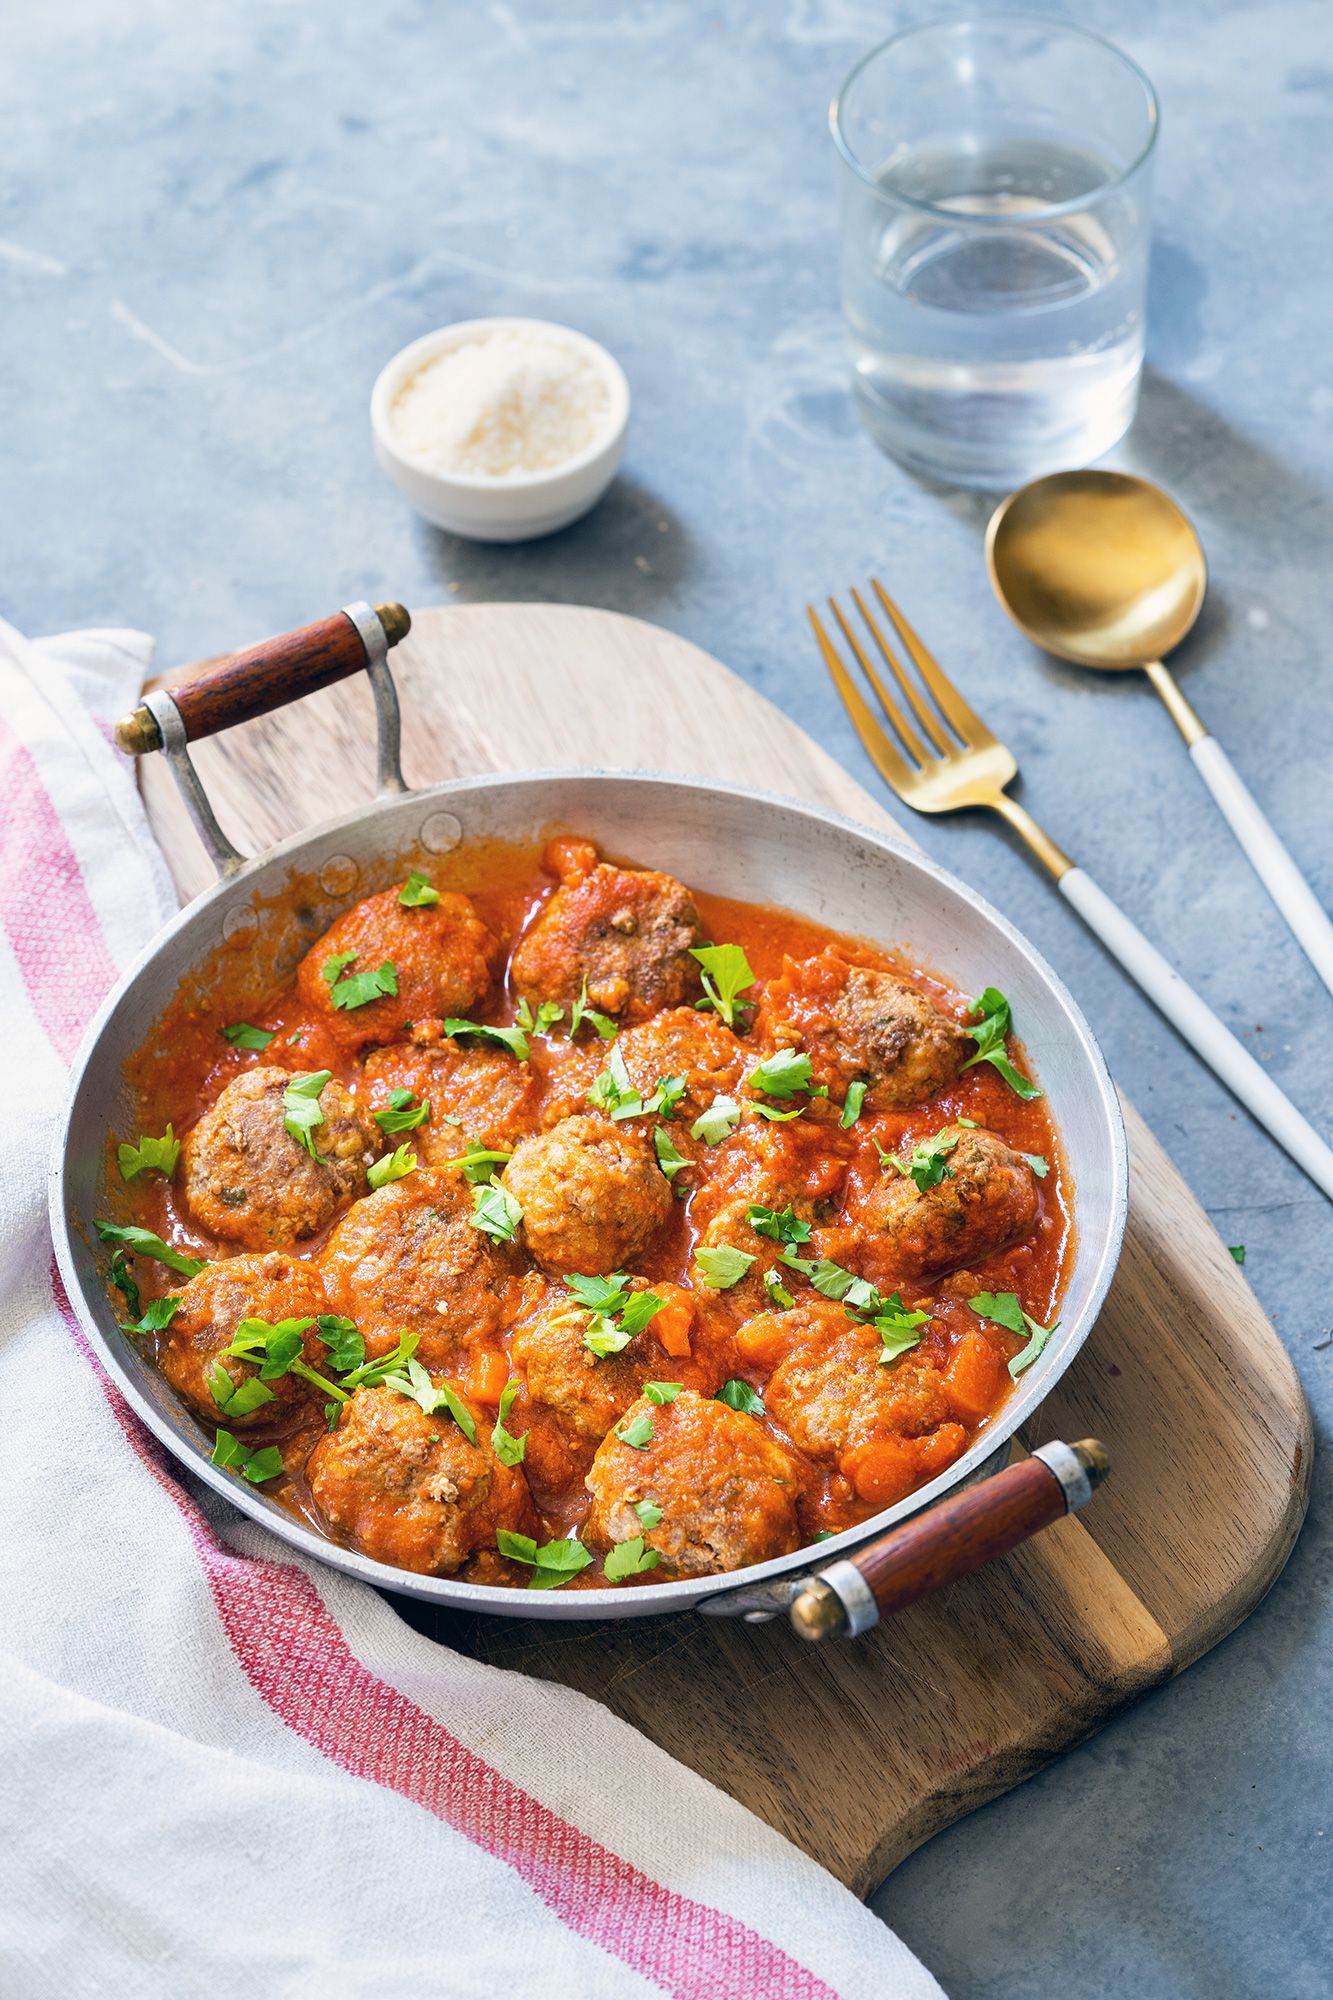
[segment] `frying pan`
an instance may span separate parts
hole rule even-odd
[[[402,606],[355,604],[320,622],[203,668],[170,692],[156,690],[117,727],[122,748],[165,754],[220,877],[131,964],[92,1022],[73,1071],[51,1174],[50,1215],[60,1271],[81,1323],[103,1363],[139,1416],[185,1467],[296,1550],[373,1585],[456,1608],[558,1620],[644,1617],[691,1609],[757,1621],[784,1615],[806,1639],[860,1633],[882,1615],[979,1566],[1086,1500],[1108,1467],[1097,1441],[1051,1445],[996,1472],[997,1458],[1076,1355],[1103,1301],[1120,1251],[1127,1203],[1127,1148],[1115,1091],[1087,1024],[1052,970],[1010,924],[964,884],[875,831],[778,796],[681,777],[602,771],[552,771],[474,778],[409,791],[399,765],[400,716],[387,654],[411,623]],[[476,842],[537,843],[561,827],[716,895],[791,908],[835,930],[903,945],[954,987],[970,994],[994,983],[1009,995],[1058,1126],[1075,1195],[1076,1246],[1060,1326],[998,1414],[958,1462],[908,1498],[823,1543],[739,1572],[630,1589],[530,1592],[399,1571],[319,1536],[261,1492],[211,1464],[212,1437],[178,1400],[147,1356],[118,1330],[92,1223],[105,1209],[110,1133],[130,1130],[135,1112],[125,1068],[183,982],[206,981],[220,957],[257,995],[290,973],[311,942],[349,902],[398,882],[410,865],[433,865],[442,880]],[[218,826],[186,746],[363,669],[372,681],[378,728],[378,798],[254,858],[242,857]]]

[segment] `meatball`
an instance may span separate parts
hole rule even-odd
[[[924,1102],[956,1078],[971,1044],[962,1029],[935,1008],[912,983],[888,972],[850,965],[831,949],[798,967],[788,959],[781,978],[769,984],[759,1027],[766,1042],[796,1047],[809,1055],[816,1081],[826,1085],[835,1101],[841,1101],[853,1079],[867,1082],[865,1104],[873,1111],[905,1109]]]
[[[943,1375],[929,1358],[914,1350],[886,1363],[883,1345],[874,1329],[827,1311],[820,1333],[793,1346],[771,1375],[764,1392],[769,1411],[799,1447],[817,1462],[836,1465],[866,1505],[880,1508],[894,1503],[953,1461],[967,1446],[967,1432],[951,1418],[953,1408]]]
[[[571,1438],[595,1445],[641,1393],[647,1380],[679,1380],[680,1362],[669,1357],[652,1336],[651,1324],[621,1351],[599,1358],[583,1344],[589,1315],[577,1307],[569,1294],[551,1294],[539,1314],[515,1330],[509,1346],[513,1363],[522,1373],[529,1399],[554,1413]]]
[[[468,1345],[491,1344],[516,1309],[519,1260],[515,1251],[475,1227],[472,1190],[458,1174],[421,1169],[355,1203],[330,1236],[322,1260],[325,1285],[336,1310],[356,1320],[372,1356],[388,1350],[405,1330],[419,1335],[418,1356],[427,1367],[442,1367]]]
[[[651,1140],[642,1132],[592,1116],[574,1116],[521,1143],[503,1172],[502,1184],[523,1210],[522,1239],[531,1257],[546,1270],[556,1273],[604,1274],[633,1261],[672,1214],[674,1206],[670,1185],[659,1166]]]
[[[409,1137],[414,1150],[430,1165],[440,1165],[462,1154],[470,1140],[489,1148],[510,1148],[536,1126],[542,1081],[531,1063],[520,1063],[510,1052],[494,1045],[465,1045],[446,1039],[434,1044],[398,1043],[371,1051],[365,1061],[360,1089],[368,1113],[386,1110],[393,1090],[410,1090],[417,1104],[430,1103],[431,1118],[408,1134],[387,1137],[385,1144],[399,1144],[399,1136]]]
[[[594,1497],[585,1532],[592,1545],[603,1549],[638,1536],[661,1555],[660,1575],[697,1576],[740,1569],[794,1549],[799,1541],[796,1508],[798,1472],[792,1457],[750,1416],[684,1388],[669,1405],[658,1407],[645,1397],[634,1403],[600,1445],[585,1483]],[[619,1434],[646,1419],[652,1431],[643,1449],[626,1444]],[[651,1527],[635,1509],[644,1501],[662,1512]]]
[[[306,1467],[311,1494],[330,1528],[373,1559],[421,1574],[446,1574],[457,1570],[476,1549],[495,1547],[497,1528],[531,1534],[537,1523],[523,1474],[497,1459],[484,1426],[476,1424],[476,1443],[470,1443],[453,1417],[443,1410],[427,1415],[416,1401],[386,1387],[359,1388],[343,1410],[337,1428],[317,1442]]]
[[[296,977],[299,994],[312,1014],[348,1052],[401,1039],[407,1022],[469,1015],[486,994],[500,959],[500,946],[465,895],[441,892],[435,904],[408,908],[399,903],[399,887],[363,900],[339,917],[302,960]],[[335,996],[349,977],[377,972],[387,964],[392,968],[393,992],[352,1007],[335,1005]]]
[[[677,1006],[701,993],[700,968],[690,951],[703,941],[698,915],[687,889],[671,877],[654,871],[622,869],[601,862],[589,842],[557,841],[548,853],[561,881],[514,951],[510,970],[514,988],[534,1006],[544,999],[571,1005],[585,988],[591,1006],[627,1022],[642,1020],[659,1009]]]
[[[956,1143],[945,1159],[945,1177],[922,1193],[908,1176],[888,1171],[876,1177],[860,1200],[850,1205],[848,1213],[867,1235],[867,1275],[921,1277],[967,1263],[978,1263],[1020,1241],[1034,1226],[1040,1205],[1036,1179],[1024,1159],[991,1131],[948,1125],[943,1135]]]
[[[773,1237],[759,1234],[749,1219],[749,1208],[755,1204],[781,1213],[790,1205],[799,1220],[809,1223],[814,1211],[808,1200],[792,1200],[787,1193],[769,1189],[757,1194],[747,1192],[721,1204],[704,1224],[699,1233],[689,1279],[704,1296],[729,1308],[733,1315],[745,1317],[762,1309],[766,1300],[764,1273],[775,1266],[782,1275],[780,1260],[783,1244]],[[725,1287],[718,1287],[708,1269],[708,1260],[700,1261],[697,1254],[725,1248],[738,1251],[753,1259],[742,1277]],[[809,1255],[808,1243],[797,1244],[798,1253]]]
[[[305,1414],[312,1392],[303,1378],[287,1373],[266,1383],[272,1396],[247,1414],[227,1411],[217,1403],[211,1378],[219,1365],[237,1387],[258,1374],[256,1366],[235,1356],[223,1357],[242,1320],[254,1318],[272,1324],[288,1319],[314,1321],[329,1309],[319,1272],[311,1263],[276,1252],[260,1255],[239,1255],[211,1264],[183,1286],[180,1305],[164,1336],[158,1362],[167,1381],[207,1421],[236,1431],[274,1426]],[[303,1358],[313,1368],[321,1368],[327,1351],[313,1325],[303,1334]]]
[[[716,1014],[677,1006],[623,1032],[616,1042],[634,1086],[646,1097],[666,1075],[685,1078],[686,1090],[675,1115],[684,1123],[692,1122],[720,1095],[732,1095],[737,1089],[743,1068],[754,1059]]]
[[[335,1081],[328,1082],[319,1096],[324,1122],[312,1135],[320,1158],[314,1159],[285,1129],[283,1095],[292,1078],[284,1069],[259,1066],[234,1078],[184,1139],[181,1193],[192,1219],[212,1236],[256,1250],[287,1246],[322,1231],[344,1201],[364,1191],[367,1167],[375,1156],[375,1142],[348,1093]]]

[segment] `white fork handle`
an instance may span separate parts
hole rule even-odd
[[[1248,1052],[1168,962],[1085,871],[1075,865],[1058,880],[1061,892],[1182,1036],[1329,1198],[1333,1197],[1333,1152]]]
[[[1190,754],[1196,767],[1264,885],[1327,987],[1333,992],[1333,924],[1222,747],[1210,734],[1190,744]]]

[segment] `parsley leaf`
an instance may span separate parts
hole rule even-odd
[[[872,1312],[880,1309],[880,1296],[873,1284],[828,1259],[805,1259],[798,1256],[789,1244],[780,1253],[780,1260],[789,1267],[802,1273],[822,1295],[846,1304],[849,1310],[856,1313]]]
[[[405,908],[429,907],[439,904],[440,892],[432,886],[427,877],[419,871],[412,870],[398,895],[398,903]]]
[[[130,1268],[128,1255],[122,1247],[114,1252],[108,1271],[109,1282],[124,1293],[127,1311],[136,1317],[141,1312],[141,1291]]]
[[[127,1181],[146,1170],[160,1171],[169,1180],[173,1174],[181,1151],[181,1142],[175,1139],[172,1123],[168,1123],[161,1139],[141,1134],[137,1146],[122,1141],[118,1148],[118,1162],[122,1179]]]
[[[645,1499],[634,1503],[634,1511],[645,1528],[650,1529],[656,1526],[663,1517],[663,1510],[656,1502]]]
[[[521,1206],[497,1179],[493,1179],[483,1185],[474,1186],[472,1194],[473,1209],[472,1222],[475,1228],[501,1242],[513,1242],[522,1220]]]
[[[515,1437],[506,1427],[506,1420],[520,1387],[517,1379],[510,1379],[502,1391],[491,1436],[492,1447],[497,1458],[507,1466],[513,1467],[522,1463],[526,1456],[527,1432]]]
[[[336,1010],[347,1011],[357,1009],[383,997],[395,996],[398,992],[396,969],[392,961],[386,960],[374,971],[347,974],[346,968],[355,962],[358,953],[333,954],[322,966],[321,975],[329,986],[332,1005]]]
[[[968,1014],[979,1017],[975,1028],[964,1023],[964,1033],[977,1043],[976,1053],[962,1064],[963,1070],[981,1062],[990,1062],[1011,1089],[1022,1099],[1031,1100],[1043,1096],[1041,1090],[1018,1072],[1005,1050],[1006,1038],[1011,1028],[1011,1009],[1007,998],[995,988],[988,986],[980,997],[971,1004]]]
[[[118,1226],[98,1221],[94,1226],[101,1241],[123,1244],[133,1254],[158,1261],[189,1280],[207,1267],[208,1260],[189,1256],[170,1247],[156,1234],[135,1225]],[[124,1284],[116,1280],[122,1290],[126,1290]]]
[[[653,1437],[653,1421],[647,1413],[642,1412],[631,1420],[623,1420],[615,1427],[615,1435],[622,1443],[636,1450],[646,1450]]]
[[[563,1281],[580,1305],[593,1312],[610,1313],[618,1311],[628,1296],[628,1276],[622,1272],[615,1272],[605,1276],[577,1274],[567,1275]]]
[[[924,1193],[948,1178],[953,1178],[953,1171],[945,1162],[961,1141],[944,1128],[931,1138],[918,1142],[906,1166],[894,1161],[900,1172],[911,1178],[919,1191]]]
[[[313,1160],[319,1161],[324,1158],[315,1147],[313,1132],[326,1121],[318,1099],[333,1075],[328,1069],[293,1076],[283,1092],[284,1126],[288,1134],[302,1146]]]
[[[354,1322],[346,1317],[325,1314],[317,1317],[316,1325],[320,1338],[326,1343],[328,1366],[341,1375],[359,1367],[365,1362],[365,1341]]]
[[[868,1086],[866,1080],[858,1078],[852,1081],[847,1088],[843,1110],[839,1121],[841,1129],[849,1129],[855,1125],[861,1114]]]
[[[716,1290],[730,1289],[742,1279],[756,1260],[755,1256],[728,1245],[713,1247],[702,1246],[695,1249],[694,1260],[709,1287]]]
[[[811,1235],[811,1226],[797,1217],[791,1203],[781,1212],[757,1203],[747,1208],[747,1220],[755,1233],[783,1244],[790,1245],[808,1241]]]
[[[218,1360],[214,1362],[207,1373],[208,1384],[215,1404],[223,1413],[238,1418],[252,1413],[275,1399],[274,1391],[256,1375],[247,1377],[238,1384]]]
[[[555,1540],[539,1546],[532,1537],[500,1529],[496,1537],[499,1552],[512,1560],[533,1567],[535,1572],[529,1583],[529,1589],[552,1589],[560,1587],[591,1564],[593,1556],[576,1537]]]
[[[719,1096],[714,1098],[712,1105],[697,1119],[691,1128],[691,1137],[713,1146],[719,1144],[733,1132],[741,1122],[741,1108],[735,1099],[728,1096]]]
[[[609,1582],[618,1582],[627,1577],[648,1571],[658,1566],[661,1559],[659,1551],[646,1549],[644,1539],[641,1535],[618,1543],[606,1553],[603,1563],[604,1575]]]
[[[415,1170],[418,1164],[417,1156],[405,1142],[393,1151],[374,1162],[367,1171],[367,1180],[371,1190],[377,1190],[391,1183],[404,1178]]]
[[[749,1075],[748,1082],[752,1089],[782,1099],[788,1099],[799,1090],[813,1094],[827,1094],[826,1090],[815,1091],[810,1057],[791,1049],[782,1049],[764,1061]]]
[[[645,1101],[644,1110],[650,1113],[655,1112],[666,1118],[672,1116],[687,1088],[687,1078],[682,1075],[667,1075],[659,1077],[656,1087]]]
[[[664,1308],[666,1301],[658,1294],[650,1290],[632,1292],[620,1312],[621,1323],[633,1338],[645,1330],[655,1316]]]
[[[874,1312],[870,1322],[880,1334],[883,1350],[878,1358],[884,1365],[919,1345],[923,1327],[929,1323],[931,1315],[923,1310],[908,1311],[899,1292],[895,1291]]]
[[[139,1335],[165,1330],[182,1304],[181,1297],[169,1295],[151,1301],[141,1317],[132,1324],[122,1325],[121,1331],[128,1335]]]
[[[1229,1254],[1238,1266],[1245,1266],[1246,1250],[1243,1244],[1228,1246]]]
[[[660,1124],[654,1128],[653,1139],[657,1159],[663,1174],[672,1182],[677,1174],[691,1167],[693,1163],[680,1153],[666,1128]]]
[[[232,1433],[224,1429],[218,1429],[211,1462],[223,1468],[237,1471],[250,1483],[258,1485],[277,1476],[284,1470],[281,1452],[275,1445],[254,1452],[248,1451]]]
[[[644,1101],[630,1078],[621,1050],[616,1046],[611,1052],[606,1066],[594,1080],[587,1093],[587,1102],[607,1113],[613,1121],[644,1114]]]
[[[564,1279],[566,1286],[590,1315],[583,1339],[584,1347],[600,1360],[621,1351],[646,1327],[667,1302],[651,1290],[629,1291],[629,1278],[623,1273],[613,1273],[606,1277],[571,1274]]]
[[[316,1324],[314,1317],[285,1319],[274,1324],[252,1316],[239,1320],[231,1341],[222,1353],[259,1364],[260,1380],[269,1381],[285,1375],[303,1352],[303,1335]]]
[[[747,1008],[754,1003],[740,1001],[738,996],[753,985],[756,976],[750,967],[743,948],[733,943],[692,948],[691,953],[701,966],[701,979],[706,998],[700,1006],[712,1006],[728,1028],[734,1028],[738,1006]]]
[[[644,1383],[643,1390],[649,1401],[659,1406],[666,1405],[674,1401],[681,1391],[683,1384],[676,1382],[665,1382],[649,1381]]]
[[[500,1027],[483,1024],[457,1017],[448,1017],[443,1024],[443,1031],[449,1037],[476,1036],[504,1047],[520,1061],[527,1062],[531,1050],[526,1034],[520,1026]]]
[[[235,1047],[257,1052],[265,1050],[275,1037],[274,1032],[262,1030],[244,1021],[222,1027],[221,1034]]]
[[[356,1388],[379,1385],[390,1372],[403,1368],[414,1354],[421,1338],[415,1331],[401,1333],[395,1346],[388,1352],[358,1364],[345,1378],[344,1389],[353,1392]]]
[[[1009,1373],[1015,1379],[1039,1357],[1052,1334],[1060,1324],[1058,1320],[1049,1327],[1043,1327],[1024,1311],[1016,1293],[979,1293],[968,1300],[969,1307],[975,1312],[1014,1333],[1027,1336],[1027,1345],[1008,1363]]]
[[[1046,1179],[1049,1171],[1049,1163],[1044,1156],[1032,1154],[1023,1154],[1021,1155],[1037,1179]]]
[[[413,1358],[406,1362],[406,1373],[391,1372],[383,1377],[383,1385],[415,1401],[428,1417],[442,1409],[448,1412],[471,1445],[476,1445],[476,1426],[471,1414],[455,1390],[447,1383],[435,1384],[424,1366]]]
[[[505,1165],[512,1157],[512,1150],[483,1148],[478,1142],[470,1141],[465,1152],[444,1162],[446,1167],[459,1169],[466,1180],[474,1185],[490,1181],[494,1176],[496,1167]]]
[[[771,1304],[778,1309],[790,1309],[795,1303],[793,1295],[783,1284],[775,1267],[770,1267],[764,1274],[763,1279],[764,1289]]]
[[[762,1398],[750,1384],[739,1378],[733,1378],[724,1383],[714,1399],[737,1411],[759,1417],[765,1413],[766,1406]]]
[[[585,974],[582,980],[580,994],[571,1006],[569,1034],[571,1040],[575,1039],[581,1026],[585,1020],[593,1027],[600,1038],[606,1041],[614,1040],[618,1032],[618,1024],[609,1016],[587,1005],[587,979]]]
[[[374,1113],[374,1119],[386,1136],[392,1136],[418,1128],[431,1118],[431,1105],[429,1099],[414,1103],[414,1094],[410,1089],[399,1088],[391,1091],[386,1109]]]
[[[528,1033],[545,1033],[564,1018],[564,1008],[560,1003],[553,1001],[541,1001],[534,1012],[527,998],[523,996],[519,999],[516,1018],[519,1027]]]

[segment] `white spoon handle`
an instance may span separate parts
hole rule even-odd
[[[1248,1052],[1154,946],[1081,868],[1074,866],[1058,879],[1060,891],[1196,1052],[1331,1200],[1333,1196],[1333,1152]]]
[[[1196,767],[1264,885],[1327,987],[1333,992],[1333,925],[1284,845],[1221,746],[1210,734],[1190,744],[1190,754]]]

